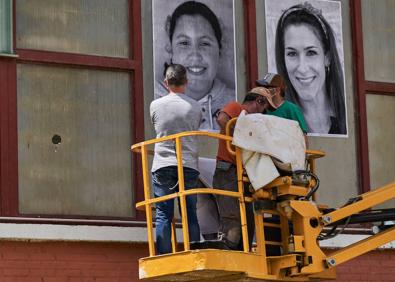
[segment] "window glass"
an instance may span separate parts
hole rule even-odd
[[[19,48],[54,51],[116,57],[128,57],[129,53],[128,16],[128,1],[126,0],[50,0],[16,0],[16,24],[17,34],[16,43]]]
[[[367,119],[368,131],[369,162],[370,170],[370,184],[372,189],[378,188],[394,181],[395,161],[394,163],[395,155],[395,130],[393,130],[395,122],[395,116],[392,111],[395,107],[395,96],[376,95],[368,94],[366,98]],[[384,205],[385,207],[392,208],[395,206],[395,200],[393,200]]]
[[[391,0],[362,0],[363,41],[364,51],[364,61],[365,76],[366,80],[373,81],[386,82],[395,83],[395,28],[395,1]]]
[[[133,206],[131,154],[129,149],[132,142],[131,123],[131,90],[129,73],[23,64],[18,64],[17,69],[18,145],[19,208],[21,213],[30,214],[90,215],[101,216],[133,216]]]
[[[0,53],[6,54],[10,54],[13,53],[12,48],[12,22],[11,18],[12,12],[12,1],[10,0],[4,0],[0,1]]]

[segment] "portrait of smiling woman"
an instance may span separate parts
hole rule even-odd
[[[154,41],[155,88],[154,99],[167,94],[167,90],[163,83],[163,73],[167,65],[171,63],[182,64],[187,70],[188,83],[186,91],[187,95],[199,102],[203,117],[200,130],[219,130],[215,117],[217,112],[228,102],[235,100],[234,42],[233,27],[233,0],[207,1],[175,1],[153,0]],[[221,9],[221,15],[227,17],[226,23],[213,11],[212,7],[217,9],[217,14]]]
[[[290,6],[282,11],[276,25],[275,38],[275,57],[276,71],[284,77],[287,86],[286,98],[300,106],[308,126],[308,134],[323,136],[340,135],[347,136],[347,125],[343,67],[339,57],[336,36],[331,26],[323,15],[323,11],[312,5],[325,3],[325,1],[311,1]],[[337,20],[341,21],[340,8]],[[327,5],[341,5],[333,2]]]

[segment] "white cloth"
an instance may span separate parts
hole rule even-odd
[[[215,172],[216,164],[216,159],[200,157],[198,159],[199,171],[200,173],[199,178],[206,187],[213,187],[213,176]]]
[[[263,154],[243,149],[242,150],[242,157],[244,168],[245,168],[251,184],[256,191],[266,185],[280,175],[270,156]]]
[[[274,116],[270,116],[261,114],[253,114],[245,115],[243,112],[239,117],[236,123],[232,143],[242,149],[243,164],[254,189],[259,189],[279,176],[279,174],[273,163],[272,158],[275,158],[276,165],[279,160],[281,162],[277,165],[284,169],[292,171],[304,169],[305,163],[305,153],[306,147],[303,133],[299,126],[298,122]]]

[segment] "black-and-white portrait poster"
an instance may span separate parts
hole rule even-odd
[[[235,45],[234,22],[234,5],[233,0],[202,0],[196,1],[174,0],[152,0],[154,65],[154,77],[155,81],[154,92],[154,99],[161,97],[168,93],[163,82],[165,68],[167,64],[174,63],[184,65],[187,70],[188,83],[186,91],[186,95],[198,101],[201,106],[202,116],[201,130],[220,130],[215,118],[218,111],[227,103],[236,99]]]
[[[266,33],[268,64],[268,71],[282,75],[286,84],[286,99],[298,105],[301,109],[308,127],[308,136],[348,137],[344,69],[344,61],[341,8],[341,1],[330,1],[312,0],[308,1],[294,0],[265,0]]]

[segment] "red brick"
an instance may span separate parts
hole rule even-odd
[[[43,282],[41,278],[37,277],[2,277],[1,280],[1,282]]]
[[[0,282],[109,282],[129,282],[138,281],[138,258],[147,256],[147,246],[143,244],[109,243],[65,242],[11,242],[3,241],[0,247]],[[337,282],[372,282],[395,281],[395,250],[383,250],[370,252],[341,265],[337,269]]]
[[[105,254],[88,254],[74,253],[68,252],[70,253],[62,253],[64,252],[56,254],[56,260],[61,261],[82,261],[93,262],[104,261],[107,259],[106,258]]]
[[[3,275],[6,276],[14,276],[18,277],[28,276],[29,272],[29,269],[25,268],[24,269],[20,268],[8,268],[3,270]]]
[[[390,260],[381,260],[381,265],[384,267],[395,267],[395,260],[388,259]]]
[[[115,282],[114,279],[115,278],[98,278],[94,281],[97,282]],[[116,281],[118,281],[117,279]]]
[[[56,270],[56,276],[74,277],[81,277],[81,269],[75,268],[61,268]]]
[[[379,279],[376,281],[395,281],[395,277],[394,275],[386,274],[380,274],[375,278]]]
[[[29,254],[25,252],[3,252],[2,257],[3,259],[8,260],[29,260],[30,258]]]
[[[43,282],[68,282],[68,278],[66,277],[44,277]]]
[[[53,254],[45,252],[42,252],[38,253],[30,254],[31,259],[34,260],[46,261],[55,260],[55,254]]]
[[[34,276],[44,277],[45,276],[55,276],[55,269],[51,268],[34,268],[29,270],[29,275]]]

